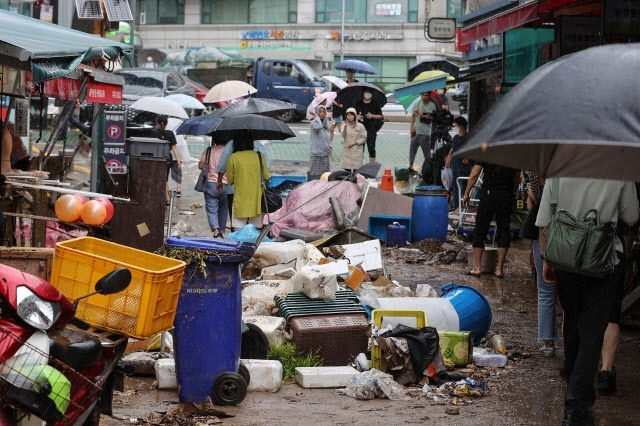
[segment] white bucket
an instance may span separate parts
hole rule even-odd
[[[438,328],[438,331],[459,331],[459,316],[449,300],[441,298],[417,297],[401,297],[397,298],[377,298],[381,309],[402,310],[424,310],[427,316],[427,326]],[[417,327],[415,318],[393,317],[385,317],[382,322],[383,327],[389,324],[393,326],[401,324],[411,327]]]

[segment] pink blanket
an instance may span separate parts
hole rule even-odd
[[[330,197],[334,196],[338,199],[346,217],[356,206],[356,202],[361,195],[358,185],[348,182],[314,180],[306,183],[291,191],[284,203],[282,208],[269,216],[272,222],[278,220],[271,229],[272,236],[277,237],[283,229],[295,228],[320,233],[329,230],[336,230],[336,225],[333,210],[329,201]],[[302,205],[312,199],[313,200],[303,206]],[[299,210],[295,209],[302,206]]]

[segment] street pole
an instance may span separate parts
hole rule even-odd
[[[340,56],[340,60],[343,61],[344,59],[344,39],[345,19],[345,4],[346,0],[342,0],[342,7],[341,26],[341,30],[340,37],[341,35]]]
[[[136,68],[137,64],[135,49],[135,38],[136,16],[136,0],[130,0],[129,2],[131,11],[133,16],[133,19],[130,24],[130,43],[132,47],[132,51],[131,58],[132,62],[131,66]]]

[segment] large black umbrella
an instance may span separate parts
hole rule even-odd
[[[260,98],[247,98],[237,102],[233,103],[210,113],[209,116],[214,117],[226,117],[239,114],[254,114],[265,115],[274,117],[290,110],[295,109],[295,105],[291,103],[274,99]]]
[[[499,100],[471,132],[470,137],[456,152],[457,156],[533,171],[544,177],[584,177],[640,181],[640,85],[637,80],[640,67],[640,44],[617,44],[591,48],[550,62],[531,73],[509,93]]]
[[[270,140],[282,140],[296,136],[287,125],[280,121],[270,117],[253,114],[246,114],[244,115],[236,115],[223,118],[213,126],[212,130],[207,134],[215,140],[219,140],[224,141],[236,138],[240,135],[245,135],[254,140],[259,140],[263,139]]]
[[[373,95],[372,99],[381,108],[387,103],[387,99],[384,93],[375,85],[368,83],[352,83],[340,90],[337,95],[336,100],[337,103],[344,105],[345,109],[350,107],[354,107],[359,101],[363,99],[363,90],[367,88],[370,89]]]
[[[457,78],[459,71],[459,67],[455,64],[441,57],[427,57],[418,64],[408,70],[408,81],[413,81],[416,76],[425,71],[440,70],[451,75],[452,76]]]

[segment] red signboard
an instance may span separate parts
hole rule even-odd
[[[78,99],[81,85],[81,81],[76,79],[72,79],[62,77],[52,80],[44,81],[44,96],[66,100],[74,100]],[[26,76],[25,76],[27,92],[33,95],[39,95],[38,86],[33,83],[30,72],[26,72]]]
[[[88,81],[87,88],[87,95],[86,100],[89,102],[107,104],[122,104],[122,86],[98,82],[92,79]]]
[[[526,23],[537,19],[538,15],[538,1],[531,1],[520,6],[510,9],[490,18],[474,23],[462,28],[456,41],[458,45],[465,45],[479,39],[510,30],[518,27]]]

